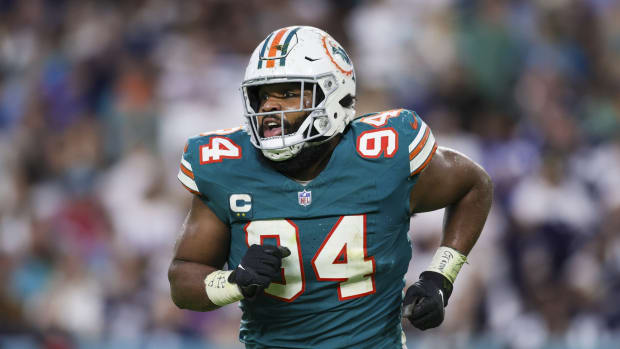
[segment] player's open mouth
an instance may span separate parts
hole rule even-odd
[[[263,137],[267,138],[282,135],[282,132],[281,121],[279,118],[269,117],[265,117],[262,121],[262,125]]]

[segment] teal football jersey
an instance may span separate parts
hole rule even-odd
[[[428,126],[414,112],[399,109],[361,116],[347,128],[324,170],[305,186],[277,172],[260,159],[260,151],[251,144],[249,136],[239,128],[204,134],[190,139],[182,158],[179,179],[187,189],[198,195],[231,230],[231,242],[228,261],[230,270],[236,267],[251,244],[275,244],[286,246],[292,254],[282,260],[281,280],[274,281],[256,300],[239,302],[243,313],[240,330],[240,340],[250,348],[402,348],[401,308],[405,275],[411,256],[411,248],[407,233],[409,228],[409,196],[418,174],[429,162],[436,149],[435,140]]]

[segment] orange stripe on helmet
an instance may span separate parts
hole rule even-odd
[[[269,50],[268,55],[269,58],[274,57],[277,51],[277,47],[281,39],[284,35],[288,29],[284,28],[278,32],[273,40]],[[267,61],[266,66],[268,68],[274,67],[276,61],[272,59]]]

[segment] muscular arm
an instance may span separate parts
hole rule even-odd
[[[218,306],[214,304],[208,299],[205,289],[204,280],[207,275],[215,270],[222,269],[228,256],[230,241],[230,229],[195,195],[190,210],[182,228],[182,234],[177,242],[173,260],[169,268],[168,275],[171,291],[171,296],[175,304],[180,308],[201,311],[215,310]]]
[[[450,247],[466,255],[471,251],[478,238],[486,220],[492,201],[492,183],[489,176],[481,167],[465,156],[453,150],[439,147],[428,166],[421,174],[411,193],[410,200],[411,213],[430,211],[446,207],[441,245]]]

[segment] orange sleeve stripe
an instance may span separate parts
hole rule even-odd
[[[422,150],[426,143],[429,137],[430,133],[430,128],[427,127],[423,138],[416,147],[412,151],[409,155],[409,160],[413,160],[416,155]]]
[[[194,178],[193,172],[191,171],[181,164],[180,167],[180,168],[182,172],[193,180]]]
[[[418,169],[411,173],[411,176],[415,175],[421,172],[428,164],[432,158],[437,148],[437,144],[436,143],[433,147],[433,148],[429,155],[425,161]]]
[[[284,28],[278,32],[273,40],[268,53],[268,57],[274,57],[277,51],[277,46],[279,43],[281,39],[287,30],[287,28]],[[266,66],[268,68],[274,67],[276,61],[272,59],[267,61]]]

